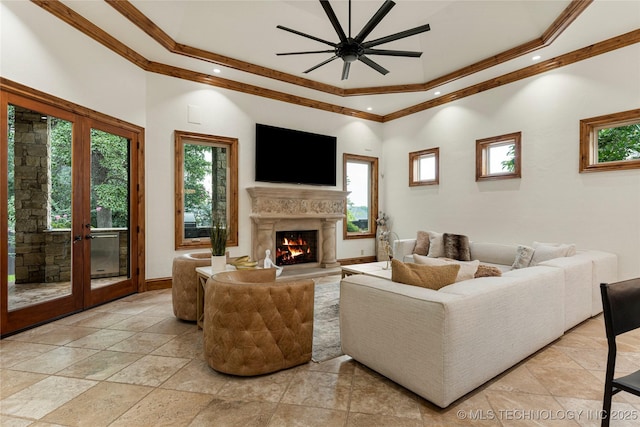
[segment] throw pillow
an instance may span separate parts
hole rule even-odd
[[[422,287],[437,290],[454,282],[460,267],[454,264],[448,265],[436,266],[420,265],[412,263],[404,263],[396,259],[392,259],[392,281],[410,285]]]
[[[455,282],[460,282],[460,281],[473,279],[480,264],[480,260],[468,261],[459,261],[451,259],[433,258],[422,256],[414,254],[414,261],[416,264],[423,265],[439,266],[444,265],[459,265],[460,269],[456,277]]]
[[[484,264],[479,264],[476,272],[474,276],[476,278],[483,277],[487,277],[502,276],[502,274],[501,270],[497,267]]]
[[[444,256],[443,233],[428,231],[429,237],[429,251],[427,256],[436,258]]]
[[[417,233],[416,244],[414,250],[414,254],[422,255],[426,256],[429,251],[429,236],[428,232],[424,231],[418,231]]]
[[[463,261],[471,261],[469,240],[467,236],[458,234],[444,233],[443,236],[443,248],[445,257]]]
[[[535,250],[532,260],[530,265],[534,266],[539,264],[541,262],[556,258],[564,257],[566,253],[566,248],[559,246],[558,247],[550,246],[539,245]]]
[[[519,245],[516,252],[516,256],[514,262],[512,266],[513,269],[518,269],[528,267],[531,263],[532,259],[534,255],[534,248],[527,246]]]
[[[576,245],[574,244],[569,244],[551,243],[547,243],[535,242],[534,240],[533,246],[535,250],[539,246],[545,246],[560,247],[566,250],[566,251],[563,256],[567,257],[574,256],[576,253]]]

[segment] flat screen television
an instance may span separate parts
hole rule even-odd
[[[261,124],[256,124],[255,177],[255,181],[266,182],[336,186],[337,138],[318,134],[282,128]]]

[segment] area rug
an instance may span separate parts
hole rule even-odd
[[[315,290],[314,313],[314,322],[312,356],[313,362],[320,362],[334,358],[343,355],[340,342],[339,315],[339,278],[335,281],[329,282],[325,282],[321,280],[316,280]]]

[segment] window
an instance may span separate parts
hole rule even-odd
[[[228,231],[227,246],[238,246],[238,174],[237,139],[231,138],[178,131],[175,131],[175,249],[210,248],[209,232],[211,225],[215,222],[225,223]]]
[[[478,140],[476,142],[476,181],[517,178],[521,178],[521,133],[517,132],[509,134]]]
[[[439,183],[439,148],[433,148],[410,153],[409,154],[409,167],[410,173],[409,182],[409,186],[414,186],[433,185]]]
[[[347,239],[376,237],[376,219],[378,207],[378,185],[377,181],[378,173],[378,159],[373,157],[343,154],[343,185],[345,190],[350,192],[347,197],[346,216],[344,223],[344,238]]]
[[[640,109],[580,120],[580,172],[585,172],[619,170],[640,168]]]

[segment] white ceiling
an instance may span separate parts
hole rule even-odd
[[[422,58],[404,58],[377,56],[371,58],[390,71],[385,77],[360,62],[353,63],[348,81],[341,81],[342,60],[338,59],[308,74],[301,73],[333,55],[327,54],[275,56],[279,52],[331,49],[330,46],[275,28],[281,25],[336,43],[338,38],[320,3],[315,0],[279,1],[275,0],[243,1],[130,0],[131,4],[178,43],[345,89],[418,83],[424,83],[522,44],[539,38],[569,4],[570,0],[491,1],[481,0],[395,0],[397,4],[365,40],[370,40],[429,23],[431,31],[379,46],[376,48],[422,51]],[[435,98],[435,89],[444,94],[533,64],[532,53],[426,92],[342,97],[220,66],[169,52],[104,1],[62,1],[65,4],[147,59],[212,75],[214,67],[222,70],[217,76],[266,88],[364,111],[370,106],[373,113],[383,115]],[[640,1],[595,0],[551,45],[535,52],[545,60],[636,29],[640,28]],[[356,34],[382,4],[383,0],[352,0],[352,36]],[[331,4],[346,33],[348,33],[348,2],[344,0],[331,0]]]

